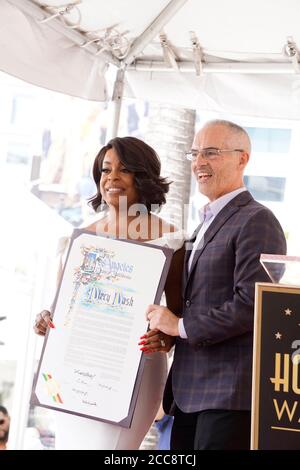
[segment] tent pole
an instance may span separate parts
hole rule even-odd
[[[123,94],[124,88],[125,68],[120,68],[117,72],[114,87],[111,104],[113,108],[112,115],[112,119],[110,125],[108,129],[108,136],[107,140],[116,137],[118,134],[120,119],[122,103]]]
[[[292,63],[283,59],[282,62],[274,62],[264,63],[246,62],[242,63],[230,61],[222,62],[208,62],[202,64],[203,73],[230,73],[253,74],[295,74],[295,70]],[[127,71],[158,72],[165,72],[174,73],[174,69],[162,61],[152,61],[139,59],[127,67]],[[177,61],[178,70],[183,73],[195,73],[195,66],[194,62],[188,61]]]

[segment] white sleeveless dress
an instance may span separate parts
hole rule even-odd
[[[162,398],[168,371],[167,362],[167,355],[158,352],[146,356],[141,383],[131,426],[130,428],[125,428],[111,424],[61,412],[55,412],[56,429],[55,448],[59,450],[73,449],[96,450],[135,450],[139,448],[144,438],[152,424],[158,411]],[[184,242],[184,234],[182,230],[174,233],[163,234],[165,236],[147,243],[154,244],[158,246],[168,246],[176,251],[181,248]]]

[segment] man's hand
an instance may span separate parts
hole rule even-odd
[[[150,323],[150,330],[157,329],[171,336],[179,336],[179,332],[178,327],[179,318],[172,312],[168,308],[157,305],[149,305],[149,306],[146,312],[146,316]]]

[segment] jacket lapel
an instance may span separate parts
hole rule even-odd
[[[190,271],[188,271],[188,260],[191,253],[191,249],[187,254],[185,258],[184,282],[183,285],[185,290],[190,278],[199,258],[207,245],[226,222],[231,216],[239,210],[240,206],[244,206],[254,199],[248,191],[244,191],[237,196],[224,207],[216,217],[208,228],[204,235],[204,239],[202,239],[203,245],[195,251]],[[200,230],[201,224],[196,230],[193,235],[196,234],[194,238],[195,239],[199,230]],[[192,238],[190,241],[192,242]],[[199,244],[201,244],[201,240]]]

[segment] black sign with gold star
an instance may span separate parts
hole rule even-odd
[[[252,448],[264,450],[271,449],[300,449],[300,288],[274,284],[261,284],[256,285],[255,325],[254,332],[253,394],[252,407]]]

